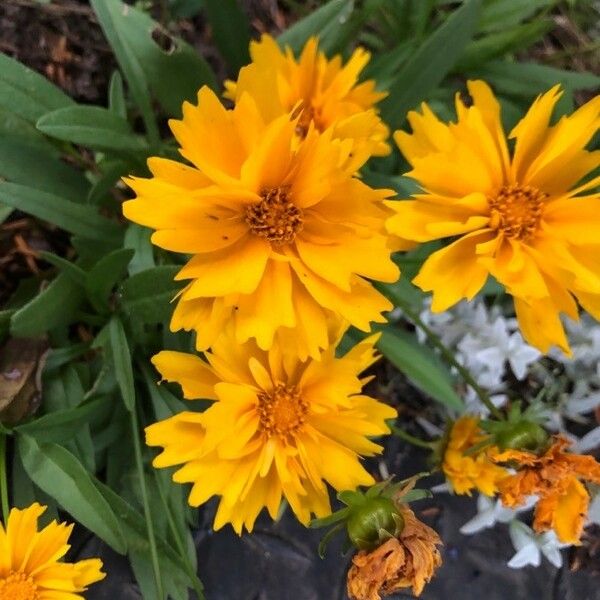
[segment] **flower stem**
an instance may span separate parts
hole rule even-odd
[[[160,482],[157,472],[155,470],[155,476],[156,484],[167,518],[168,524],[176,544],[184,566],[190,580],[190,582],[196,593],[198,600],[204,600],[203,586],[197,575],[185,549],[184,544],[173,518],[172,514]]]
[[[131,419],[132,435],[134,443],[134,450],[142,497],[144,512],[153,568],[158,596],[159,600],[164,600],[164,595],[157,550],[153,523],[150,508],[148,494],[145,477],[139,435],[139,428],[136,409],[134,408],[130,413]]]
[[[0,499],[2,512],[2,516],[5,528],[8,522],[9,508],[8,492],[7,473],[7,437],[5,433],[0,432]]]
[[[427,442],[408,433],[402,429],[397,427],[393,425],[390,425],[390,429],[394,435],[415,446],[432,450],[433,444],[432,442]]]
[[[408,317],[417,327],[421,329],[433,346],[438,349],[445,360],[455,368],[463,379],[475,392],[481,401],[495,418],[503,421],[503,416],[501,412],[492,402],[488,394],[478,383],[468,369],[461,364],[450,350],[444,345],[439,336],[428,327],[420,317],[402,297],[394,291],[392,287],[379,284],[379,289],[387,295]]]

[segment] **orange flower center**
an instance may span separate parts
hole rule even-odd
[[[8,600],[38,600],[39,596],[37,591],[37,587],[32,578],[21,572],[15,572],[11,571],[8,576],[0,580],[0,598]]]
[[[283,186],[261,192],[262,201],[247,206],[245,220],[254,235],[266,238],[271,244],[279,245],[288,244],[294,241],[297,233],[303,229],[303,211],[289,200],[289,188]]]
[[[293,434],[304,424],[308,410],[308,404],[301,396],[295,387],[288,387],[283,384],[278,383],[271,392],[259,392],[258,397],[258,412],[260,421],[259,429],[264,432],[270,437],[274,435],[283,436],[288,436]]]
[[[502,187],[495,197],[488,199],[492,217],[491,226],[503,232],[506,237],[515,239],[525,242],[531,241],[539,229],[545,200],[548,195],[533,187],[516,184],[510,184]]]

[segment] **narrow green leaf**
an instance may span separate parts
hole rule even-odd
[[[70,323],[75,320],[76,312],[82,302],[84,294],[83,289],[74,282],[70,276],[65,273],[62,273],[39,294],[12,315],[10,326],[11,334],[16,337],[33,337],[47,332],[56,327]]]
[[[128,278],[123,284],[121,289],[122,297],[122,305],[125,312],[137,321],[145,323],[159,323],[168,319],[173,309],[171,302],[181,287],[181,282],[174,281],[174,277],[179,270],[178,266],[159,266],[138,273]]]
[[[110,410],[110,404],[105,397],[98,397],[83,403],[76,407],[52,412],[37,418],[30,422],[19,426],[14,429],[19,433],[28,435],[36,439],[38,443],[47,443],[51,442],[64,443],[64,439],[70,439],[78,434],[82,426],[86,425],[90,420],[94,419]]]
[[[340,28],[347,20],[353,9],[354,4],[353,0],[331,0],[304,18],[298,21],[279,36],[278,41],[281,46],[290,46],[295,53],[299,53],[307,41],[312,36],[318,36],[320,41],[320,47],[326,50],[336,45],[337,36],[340,32]]]
[[[10,325],[10,321],[13,314],[15,312],[14,309],[10,309],[6,310],[0,310],[0,343],[5,338],[9,330]]]
[[[58,139],[100,150],[128,152],[142,152],[146,147],[145,143],[133,133],[127,121],[113,112],[97,106],[75,106],[60,109],[46,114],[37,121],[37,128],[45,134]]]
[[[118,243],[122,235],[119,226],[100,215],[94,207],[81,205],[52,194],[48,193],[23,185],[4,182],[0,182],[0,202],[51,223],[71,233],[96,240]]]
[[[90,4],[95,12],[102,29],[114,52],[118,62],[127,80],[130,92],[142,115],[146,130],[152,143],[157,143],[160,137],[148,88],[148,83],[140,62],[131,49],[128,39],[121,26],[122,19],[133,9],[117,0],[90,0]]]
[[[499,61],[491,61],[477,68],[472,75],[490,82],[496,89],[508,94],[530,98],[537,95],[540,91],[544,91],[559,83],[564,87],[572,90],[593,89],[600,87],[600,76],[592,73],[584,72],[569,71],[535,63]]]
[[[129,264],[128,269],[129,274],[132,275],[155,267],[152,242],[150,240],[152,233],[151,229],[133,223],[129,225],[125,235],[124,246],[133,250],[134,254]]]
[[[492,33],[482,38],[472,41],[468,46],[456,66],[456,71],[461,72],[475,68],[503,55],[512,52],[528,47],[541,38],[555,25],[551,19],[536,19],[536,20],[505,30]]]
[[[2,134],[0,138],[0,178],[11,182],[30,186],[78,202],[84,201],[88,193],[89,185],[82,173],[61,160],[57,153],[46,147],[33,143],[27,138]]]
[[[114,71],[111,77],[109,88],[109,110],[121,118],[127,120],[127,113],[122,76],[119,71]]]
[[[409,333],[388,327],[384,331],[377,345],[382,354],[403,373],[404,373],[413,384],[434,399],[452,409],[460,410],[464,408],[463,402],[454,389],[452,377],[449,372],[441,363],[435,354],[428,348],[422,345]]]
[[[215,42],[221,53],[227,62],[231,72],[236,74],[241,67],[250,62],[248,48],[250,40],[250,27],[247,17],[236,0],[204,0],[203,4],[210,24]]]
[[[95,480],[96,487],[118,516],[121,528],[125,537],[128,541],[131,559],[135,557],[144,559],[147,564],[151,564],[150,550],[145,521],[141,514],[119,496],[109,487],[99,481]],[[188,578],[183,570],[181,558],[164,540],[157,539],[157,545],[161,567],[161,572],[165,585],[165,590],[169,595],[183,584],[189,584]],[[205,600],[203,595],[196,600]]]
[[[122,323],[117,317],[113,317],[110,322],[109,328],[110,338],[110,343],[116,378],[118,383],[125,406],[130,412],[134,410],[135,404],[135,392],[130,350]]]
[[[552,5],[556,4],[556,0],[528,0],[524,3],[523,0],[489,0],[482,5],[479,30],[483,32],[488,31],[505,30],[526,20],[542,9],[551,7]]]
[[[117,552],[123,554],[128,547],[118,520],[109,504],[95,487],[92,476],[72,454],[57,444],[40,444],[32,437],[20,433],[18,437],[18,450],[26,471],[35,484],[54,499],[76,520],[103,540]]]
[[[71,278],[77,285],[84,286],[87,276],[85,271],[80,267],[74,263],[51,252],[41,251],[40,255],[43,259],[57,267]]]
[[[481,1],[477,0],[467,0],[462,6],[451,14],[445,22],[431,35],[425,41],[399,71],[390,87],[390,94],[381,104],[382,117],[392,129],[399,127],[404,121],[408,110],[415,107],[433,89],[437,86],[452,69],[475,32]]]
[[[88,297],[93,306],[101,312],[109,310],[109,296],[112,289],[125,273],[128,264],[134,254],[133,250],[126,248],[120,248],[102,257],[87,274],[86,279],[85,286]]]
[[[46,112],[73,105],[75,103],[68,96],[42,76],[12,58],[0,53],[0,108],[10,111],[31,123],[35,123]]]

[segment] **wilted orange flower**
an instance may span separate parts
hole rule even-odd
[[[318,49],[318,40],[313,37],[308,40],[298,61],[289,47],[282,50],[270,35],[263,35],[259,42],[254,41],[250,43],[251,64],[242,68],[236,82],[230,81],[225,83],[227,97],[238,102],[244,94],[248,94],[255,99],[262,116],[267,122],[293,111],[299,118],[296,124],[296,131],[300,138],[305,137],[311,124],[322,132],[332,127],[333,137],[353,141],[354,164],[361,163],[372,155],[389,155],[390,148],[386,141],[390,132],[379,117],[374,105],[388,94],[375,91],[375,83],[372,79],[358,84],[358,78],[370,59],[370,54],[362,48],[356,49],[344,66],[339,55],[330,60]]]
[[[155,157],[148,162],[154,177],[128,179],[138,198],[124,203],[124,213],[130,220],[155,229],[152,242],[165,249],[194,255],[176,277],[190,282],[179,296],[171,324],[172,329],[196,330],[198,350],[209,348],[228,322],[233,322],[237,344],[254,337],[261,348],[270,348],[276,335],[283,337],[289,352],[297,352],[301,358],[315,356],[328,345],[327,330],[329,320],[341,317],[362,330],[369,330],[371,321],[384,322],[381,312],[392,309],[392,304],[365,279],[395,282],[399,271],[390,258],[390,240],[383,225],[389,213],[381,201],[393,192],[370,188],[342,165],[350,150],[347,143],[311,128],[301,145],[295,141],[295,123],[286,114],[266,125],[254,101],[245,94],[232,110],[226,110],[210,88],[200,89],[198,107],[185,103],[183,120],[170,122],[183,154],[194,166]]]
[[[507,475],[507,471],[494,463],[493,458],[499,450],[495,447],[488,447],[471,455],[464,454],[470,449],[483,440],[485,436],[479,425],[479,421],[476,417],[464,416],[453,422],[443,457],[442,468],[448,482],[455,493],[471,495],[471,490],[476,489],[485,495],[492,496],[497,492],[497,483]]]
[[[533,527],[538,532],[553,529],[561,543],[579,544],[589,503],[589,494],[581,480],[600,484],[600,465],[592,456],[572,454],[564,451],[572,442],[559,436],[545,453],[540,456],[532,453],[514,450],[507,450],[494,458],[499,462],[514,461],[520,465],[516,473],[502,480],[499,484],[500,497],[504,505],[510,508],[514,508],[524,504],[528,496],[537,495],[539,500],[535,508]]]
[[[251,530],[260,511],[265,507],[274,519],[284,497],[300,521],[307,525],[311,513],[323,518],[331,512],[326,482],[337,490],[354,489],[360,485],[371,485],[375,481],[359,462],[361,457],[381,453],[382,447],[368,438],[390,433],[385,421],[396,416],[395,409],[360,393],[364,382],[360,375],[374,360],[373,337],[362,342],[341,358],[336,358],[333,346],[324,351],[317,360],[302,361],[275,343],[268,352],[259,349],[252,340],[240,346],[227,330],[206,354],[207,363],[197,356],[163,350],[152,360],[164,378],[181,384],[186,399],[212,399],[212,405],[203,412],[184,412],[146,428],[148,445],[165,447],[153,463],[156,468],[181,465],[172,478],[179,483],[193,483],[188,503],[196,507],[215,495],[221,497],[214,525],[217,530],[229,522],[239,534],[243,528]]]
[[[552,111],[561,95],[558,85],[539,97],[508,137],[515,139],[514,152],[510,152],[500,119],[500,106],[489,87],[482,80],[467,83],[474,104],[468,107],[456,96],[457,123],[442,123],[424,103],[421,114],[412,111],[408,117],[414,133],[396,132],[395,140],[413,168],[408,175],[418,181],[424,191],[411,200],[393,203],[397,214],[388,221],[389,230],[403,238],[420,242],[449,238],[458,238],[428,258],[414,281],[423,290],[433,292],[432,311],[442,312],[464,298],[471,299],[479,292],[490,275],[494,276],[514,298],[516,313],[524,338],[545,353],[554,343],[568,353],[570,348],[558,313],[578,319],[577,302],[596,318],[600,317],[600,194],[594,190],[600,182],[600,176],[580,183],[600,165],[600,151],[589,152],[584,149],[600,125],[600,95],[551,126]]]
[[[354,600],[380,600],[381,595],[390,595],[401,589],[411,587],[414,595],[419,596],[442,562],[439,551],[436,546],[442,543],[437,533],[416,518],[412,510],[405,505],[400,505],[399,510],[404,520],[404,527],[399,536],[390,539],[373,551],[360,551],[353,558],[351,567],[348,573],[347,586],[349,596]]]
[[[37,521],[47,508],[36,503],[25,509],[12,509],[4,526],[0,522],[0,599],[5,600],[83,600],[81,593],[85,591],[89,585],[103,579],[106,575],[101,571],[102,563],[100,559],[89,559],[71,563],[59,561],[69,550],[68,540],[73,526],[54,521],[38,532]]]

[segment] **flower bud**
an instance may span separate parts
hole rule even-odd
[[[363,550],[372,550],[382,543],[386,538],[398,536],[404,528],[404,520],[391,499],[386,497],[378,496],[369,499],[357,506],[353,507],[347,522],[348,536],[356,548]]]
[[[537,450],[544,446],[548,439],[548,435],[544,429],[538,424],[530,421],[523,420],[516,423],[510,428],[496,434],[496,443],[502,451],[508,449],[531,450]]]

